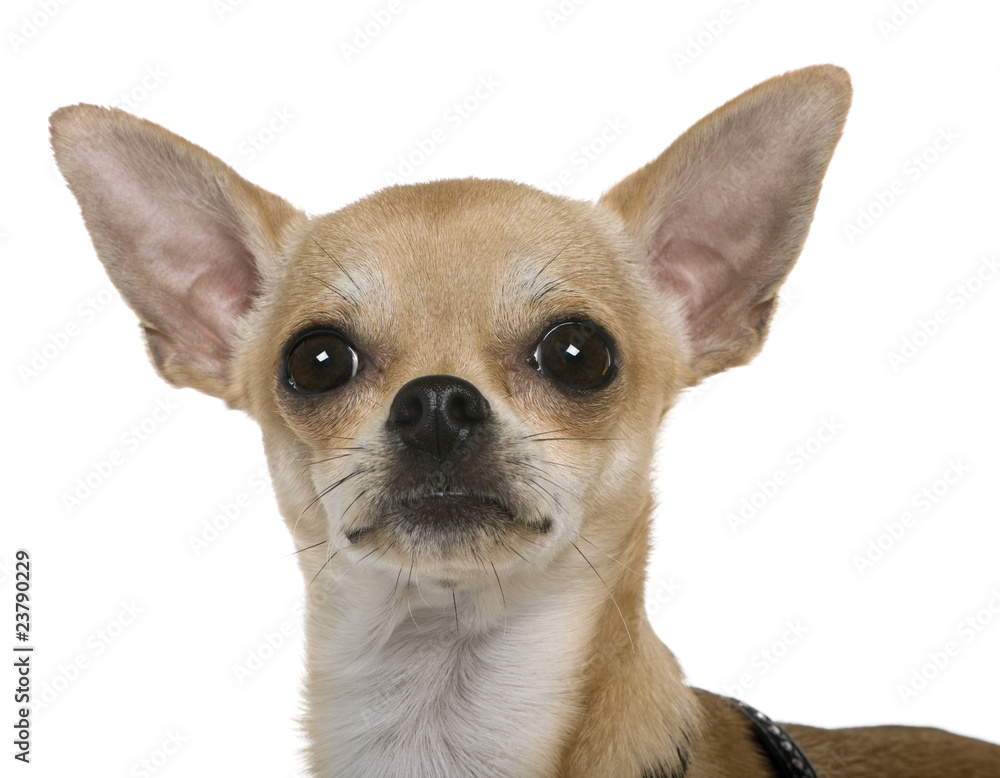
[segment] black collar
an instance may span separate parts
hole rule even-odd
[[[787,732],[764,714],[743,702],[732,698],[725,698],[733,707],[741,712],[750,722],[758,743],[771,761],[779,778],[817,778],[816,773],[801,750]]]

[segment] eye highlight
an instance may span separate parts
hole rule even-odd
[[[301,395],[314,395],[329,392],[348,382],[357,374],[359,362],[357,351],[338,332],[328,329],[315,329],[306,332],[297,337],[288,349],[285,357],[284,376],[286,384]]]
[[[552,327],[542,338],[536,348],[532,360],[540,374],[550,381],[564,388],[579,391],[598,389],[608,384],[614,376],[614,349],[610,336],[595,323],[585,322],[565,322]]]

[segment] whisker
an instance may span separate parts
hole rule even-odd
[[[371,469],[358,469],[348,474],[321,491],[299,514],[299,519],[314,505],[324,497],[350,479],[359,475],[371,472]]]
[[[362,562],[370,556],[380,550],[381,550],[381,547],[376,547],[354,562],[352,566],[356,566]],[[389,551],[387,547],[386,552]]]
[[[571,427],[567,427],[541,432],[540,432],[522,436],[522,440],[527,440],[533,438],[543,435],[551,435],[559,432],[563,432],[572,429]]]
[[[323,463],[354,456],[350,453],[345,453],[328,457],[318,460],[306,462],[306,466],[310,467],[318,465]]]
[[[383,550],[381,546],[373,549],[356,561],[348,568],[342,571],[340,575],[334,580],[334,584],[339,583],[348,573],[351,569],[355,567],[370,556],[378,551]],[[389,550],[388,546],[383,553],[383,556]]]
[[[562,287],[562,283],[558,280],[553,280],[546,284],[540,291],[536,293],[532,299],[532,302],[537,304],[544,296]]]
[[[367,489],[360,492],[344,510],[341,515],[341,522],[345,519],[348,512],[351,508],[356,503],[367,493]]]
[[[286,558],[290,556],[293,556],[298,554],[328,543],[329,542],[325,540],[308,546],[285,555],[281,558]]]
[[[415,587],[417,592],[424,604],[428,609],[433,610],[433,609],[429,602],[428,602],[423,594],[419,585],[419,580],[415,580]]]
[[[573,437],[565,436],[567,437],[535,438],[534,437],[533,442],[560,441],[616,441],[623,440],[620,438],[585,437]]]
[[[413,566],[413,558],[411,554],[411,563],[408,575],[406,594],[406,597],[409,614],[412,622],[419,632],[423,631],[416,622],[412,610],[410,588],[412,578]]]
[[[352,444],[356,439],[353,437],[329,435],[327,437],[333,440],[342,440]],[[360,446],[356,447],[342,446],[337,446],[333,447],[329,447],[333,450],[366,450],[366,447]],[[295,461],[308,461],[308,457],[294,457]]]
[[[544,271],[585,231],[581,229],[557,253],[543,265],[533,278],[531,283],[533,284]]]
[[[511,551],[519,557],[524,561],[530,565],[531,563],[528,559],[521,554],[515,547],[508,544],[509,543],[503,543],[504,547],[508,550]],[[525,537],[518,532],[518,537],[522,540],[526,542],[535,542],[530,539]]]
[[[504,627],[503,636],[505,639],[507,626],[507,614],[505,597],[499,575],[494,563],[490,560],[490,564],[493,570],[501,596],[502,605],[504,617]]]
[[[574,541],[569,541],[583,558],[601,581],[608,593],[610,598],[615,606],[623,623],[634,654],[635,648],[627,623],[613,594],[596,568],[577,545]]]
[[[453,602],[456,625],[456,637],[460,637],[460,626],[459,621],[457,601],[457,597],[455,589],[452,590],[453,596]]]
[[[583,471],[585,469],[583,467],[569,463],[547,460],[539,460],[542,464],[546,464],[550,465],[563,467],[579,471]]]
[[[335,294],[342,298],[346,302],[353,305],[355,301],[348,297],[337,288],[315,275],[308,276],[322,285]]]
[[[605,556],[626,570],[642,578],[645,578],[645,576],[629,567],[603,550],[587,538],[578,532],[577,531],[577,536],[584,540]]]
[[[520,464],[530,467],[540,473],[540,476],[534,476],[533,480],[540,478],[557,490],[561,488],[561,484],[555,481],[541,468],[528,462],[521,462]]]
[[[328,448],[330,450],[345,451],[349,452],[358,451],[364,451],[368,448],[364,446],[333,446]],[[316,460],[319,461],[325,461],[323,460]]]
[[[353,278],[333,255],[327,250],[313,237],[312,240],[329,259],[332,260],[354,286],[360,291],[360,288]],[[353,301],[346,298],[343,298],[348,302],[353,303]]]
[[[322,572],[337,554],[342,549],[336,549],[327,559],[311,580],[307,588],[311,587],[316,580]]]
[[[539,484],[533,479],[524,482],[527,486],[535,491],[545,500],[553,511],[559,507],[554,496],[549,491]]]

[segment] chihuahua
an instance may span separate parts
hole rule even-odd
[[[54,152],[108,274],[139,318],[152,361],[166,382],[215,395],[259,422],[275,491],[307,584],[304,730],[310,775],[323,777],[694,778],[789,776],[1000,777],[1000,747],[935,730],[899,727],[834,730],[775,724],[740,703],[686,686],[677,660],[655,635],[645,615],[643,595],[653,502],[650,475],[658,427],[683,390],[722,370],[747,363],[762,346],[781,286],[803,246],[825,172],[848,112],[852,88],[843,69],[819,65],[767,80],[700,120],[660,155],[591,205],[507,181],[468,179],[388,187],[327,216],[311,217],[240,177],[216,157],[162,128],[118,110],[82,105],[59,109],[50,119]]]

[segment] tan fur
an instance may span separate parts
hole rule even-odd
[[[305,712],[308,762],[315,776],[420,773],[600,778],[680,775],[685,764],[688,778],[770,775],[741,716],[719,697],[685,686],[678,662],[652,631],[642,606],[652,507],[649,480],[658,425],[683,389],[715,372],[750,361],[765,339],[777,292],[799,253],[851,98],[847,74],[827,65],[789,73],[752,89],[700,121],[655,160],[610,190],[596,205],[571,201],[508,182],[467,179],[386,189],[327,216],[311,218],[244,180],[212,155],[152,123],[92,106],[65,107],[52,116],[53,147],[108,273],[141,319],[152,359],[164,379],[220,397],[259,422],[281,512],[294,538],[307,590]],[[475,385],[490,406],[489,476],[509,501],[515,526],[492,535],[470,528],[454,548],[432,538],[428,544],[380,521],[377,495],[391,493],[398,447],[386,431],[393,398],[412,378],[451,375]],[[822,776],[1000,776],[1000,748],[936,731],[898,727],[828,731],[799,726],[792,730]],[[578,394],[553,387],[528,362],[539,339],[554,323],[568,319],[595,322],[614,336],[617,374],[600,390]],[[316,324],[340,330],[363,357],[357,377],[328,395],[304,398],[283,384],[285,343]],[[420,662],[394,661],[411,646]],[[518,766],[519,750],[530,749],[534,762]],[[502,664],[502,677],[492,677],[488,657]],[[412,705],[415,715],[398,717],[397,705]],[[361,709],[340,710],[344,700],[356,700]],[[413,752],[397,753],[397,737]]]

